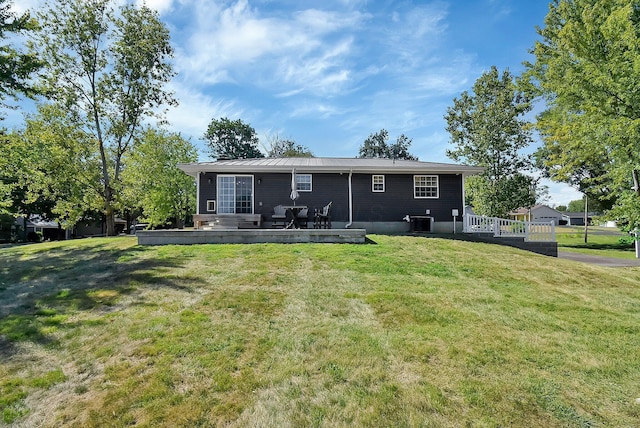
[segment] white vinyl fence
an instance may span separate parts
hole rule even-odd
[[[491,217],[479,216],[466,214],[464,218],[464,233],[491,233],[495,237],[522,237],[529,242],[555,242],[555,225],[553,221],[547,222],[529,222]]]

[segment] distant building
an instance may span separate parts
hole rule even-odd
[[[559,225],[563,217],[562,213],[545,205],[536,205],[530,208],[521,207],[508,214],[508,215],[516,220],[536,222],[546,222],[553,221],[555,225]]]
[[[584,226],[584,212],[564,212],[563,215],[563,220],[565,220],[567,225],[572,226]],[[588,213],[587,216],[588,224],[591,224],[592,218],[593,213]]]

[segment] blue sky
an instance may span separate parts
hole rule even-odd
[[[368,135],[383,128],[389,131],[391,142],[402,133],[413,139],[410,151],[423,161],[452,162],[444,152],[450,147],[443,117],[455,96],[471,88],[475,80],[493,65],[518,75],[522,70],[522,62],[531,59],[528,53],[536,38],[535,25],[542,26],[549,2],[541,0],[372,1],[360,0],[300,1],[296,0],[147,0],[147,4],[157,10],[170,29],[175,51],[175,69],[178,74],[170,85],[181,105],[168,113],[169,128],[189,138],[200,150],[201,161],[209,160],[201,137],[212,118],[239,118],[254,126],[262,143],[276,135],[309,147],[316,156],[355,157],[361,144]],[[550,188],[550,204],[565,204],[581,195],[567,186],[547,182]],[[38,8],[40,0],[22,0],[17,9]]]

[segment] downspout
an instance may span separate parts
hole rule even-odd
[[[461,174],[462,178],[462,205],[463,227],[463,232],[467,232],[467,218],[466,205],[465,184],[465,174],[463,173]]]
[[[201,173],[199,170],[196,174],[196,184],[197,188],[196,199],[196,214],[199,215],[200,213],[200,177]]]
[[[353,204],[352,183],[352,170],[350,170],[349,173],[348,181],[349,203],[349,221],[345,226],[345,228],[349,228],[352,225],[353,221]]]

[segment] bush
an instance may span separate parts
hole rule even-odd
[[[635,237],[633,236],[625,236],[620,238],[619,239],[619,243],[625,245],[631,246],[634,245],[635,241]]]
[[[41,240],[41,234],[32,231],[27,234],[27,242],[34,242],[34,243],[42,241]]]

